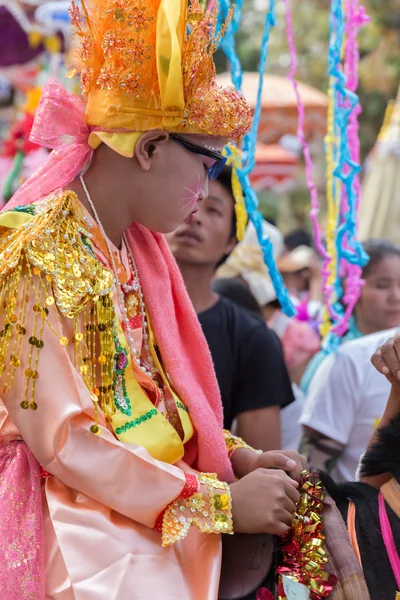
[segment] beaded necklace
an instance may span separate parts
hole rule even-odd
[[[142,372],[151,378],[159,388],[157,381],[158,372],[154,364],[149,348],[149,330],[143,296],[140,284],[138,271],[131,250],[123,233],[123,239],[128,252],[128,257],[134,278],[131,284],[121,284],[118,278],[118,273],[113,253],[111,247],[83,177],[81,174],[80,181],[90,207],[95,218],[97,224],[106,244],[114,276],[114,284],[116,289],[124,326],[124,330],[131,354],[135,362]],[[146,351],[146,362],[144,359],[142,352],[138,351],[135,344],[134,333],[129,318],[123,291],[128,295],[135,294],[139,301],[139,305],[143,340],[143,347]]]

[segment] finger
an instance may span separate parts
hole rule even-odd
[[[390,370],[385,361],[383,358],[381,351],[381,348],[378,348],[371,358],[371,362],[377,371],[381,373],[386,376],[390,374]]]
[[[391,374],[397,378],[400,370],[400,366],[399,357],[397,353],[395,344],[393,338],[380,347],[380,351],[381,355],[386,367],[390,370],[385,373],[386,369],[381,371],[386,375]],[[400,351],[399,342],[396,343],[399,349],[399,355]]]
[[[281,505],[281,509],[286,511],[284,512],[289,512],[292,517],[296,509],[296,503],[291,500],[287,495]]]
[[[294,479],[299,482],[301,481],[301,476],[303,472],[308,470],[308,468],[307,459],[303,456],[297,453],[298,452],[293,452],[291,457],[296,461],[296,466],[294,470],[290,471],[289,470],[289,475]]]
[[[292,523],[293,516],[293,512],[291,511],[286,510],[282,510],[279,515],[279,521],[285,524],[290,527]]]
[[[284,537],[290,529],[290,525],[284,524],[286,523],[277,522],[275,525],[272,533],[277,536],[282,537]]]
[[[298,503],[300,499],[300,495],[298,491],[291,485],[285,482],[285,491],[287,495],[293,503],[297,506]]]
[[[296,467],[296,462],[291,458],[280,452],[270,451],[272,452],[265,452],[261,455],[260,460],[260,466],[266,468],[282,469],[284,471],[293,471]]]
[[[277,470],[271,469],[260,468],[259,471],[264,474],[271,476],[272,475],[279,478],[284,480],[287,483],[296,488],[299,486],[299,483],[295,480],[290,477],[285,471],[276,469]]]
[[[397,371],[396,374],[397,379],[400,379],[400,335],[398,334],[396,334],[393,341],[393,345],[396,352],[398,364],[399,366]]]

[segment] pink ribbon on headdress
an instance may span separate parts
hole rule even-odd
[[[85,107],[82,101],[77,95],[69,93],[60,83],[54,80],[49,80],[45,85],[40,103],[37,109],[30,137],[31,141],[39,145],[52,150],[46,162],[41,165],[36,171],[18,190],[7,204],[6,209],[34,202],[67,185],[83,170],[91,155],[92,149],[88,143],[90,129],[85,120]]]

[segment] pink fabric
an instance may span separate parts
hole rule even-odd
[[[46,162],[39,167],[36,171],[17,191],[7,205],[7,209],[20,205],[29,204],[36,201],[71,182],[84,168],[90,157],[92,150],[88,143],[90,131],[84,119],[84,104],[78,96],[68,93],[60,83],[50,79],[45,85],[40,103],[36,113],[30,140],[35,143],[46,148],[53,149]]]
[[[38,463],[24,442],[16,441],[0,442],[0,592],[1,600],[45,600],[44,583],[43,536],[43,526],[41,496],[41,481]]]
[[[397,587],[400,589],[400,559],[394,540],[389,520],[387,515],[384,498],[380,492],[378,499],[379,507],[379,515],[382,534],[383,539],[393,573],[396,580]]]
[[[291,322],[286,329],[283,335],[282,339],[285,361],[289,369],[301,366],[320,350],[320,339],[308,323],[298,321],[294,318],[291,318]]]
[[[197,433],[198,458],[196,466],[200,471],[217,473],[220,479],[233,481],[233,473],[221,432],[223,425],[223,414],[219,391],[209,350],[196,315],[176,263],[163,236],[152,232],[137,223],[129,229],[127,237],[136,261],[147,307],[166,370],[170,374],[175,390],[189,409],[191,418]],[[195,455],[195,439],[187,444],[186,461],[193,466]]]
[[[221,431],[223,423],[221,399],[210,354],[199,324],[176,264],[162,236],[151,232],[136,224],[131,229],[128,238],[138,266],[146,301],[156,339],[175,388],[189,408],[192,420],[197,432],[198,450],[198,466],[199,470],[216,472],[220,479],[233,480],[233,474]],[[84,106],[80,98],[67,92],[60,83],[50,80],[45,86],[32,130],[31,140],[40,145],[54,149],[48,159],[31,178],[24,183],[7,205],[8,209],[14,206],[33,203],[57,189],[64,188],[84,169],[92,151],[88,143],[90,131],[84,119]],[[193,464],[196,457],[196,438],[188,444],[187,457],[189,464]]]

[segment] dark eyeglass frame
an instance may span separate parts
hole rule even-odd
[[[221,153],[209,150],[201,145],[196,144],[177,134],[169,133],[169,137],[174,141],[179,144],[191,153],[205,156],[214,160],[215,160],[215,164],[211,166],[208,170],[208,175],[209,179],[216,179],[221,172],[227,161],[227,157],[223,156]]]

